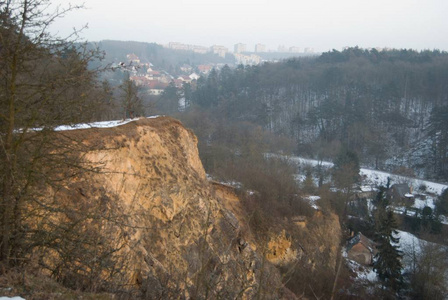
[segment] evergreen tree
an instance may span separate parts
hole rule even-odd
[[[172,115],[179,112],[179,102],[180,98],[179,91],[175,85],[173,81],[171,81],[169,85],[165,88],[157,104],[158,111],[164,114],[171,115]]]
[[[388,188],[383,187],[385,186],[381,186],[380,185],[379,190],[373,202],[378,209],[377,212],[378,214],[379,209],[385,210],[388,205],[389,205],[389,201],[386,196],[386,195]],[[387,185],[388,187],[389,185],[389,179]]]
[[[380,192],[379,204],[376,213],[376,235],[375,239],[378,244],[377,248],[378,252],[375,256],[374,265],[374,269],[383,285],[384,288],[390,289],[395,292],[399,291],[403,282],[403,278],[401,272],[403,267],[401,263],[402,251],[399,250],[397,245],[400,239],[395,236],[399,233],[395,230],[397,226],[393,211],[387,210],[386,205],[385,194]]]
[[[307,167],[306,172],[306,177],[303,183],[302,184],[302,188],[305,193],[312,194],[315,192],[316,188],[316,186],[315,186],[312,174],[312,170],[311,167]]]
[[[439,214],[446,215],[448,214],[448,189],[445,189],[442,193],[438,198],[435,204],[436,212],[439,216]]]
[[[434,167],[434,172],[442,179],[448,179],[448,105],[443,106],[434,108],[431,114],[428,127],[428,136],[432,138],[433,143],[432,147]]]
[[[346,188],[350,186],[359,181],[359,177],[360,167],[359,159],[356,153],[352,151],[344,149],[341,149],[336,158],[334,162],[333,174],[336,185],[341,188]]]

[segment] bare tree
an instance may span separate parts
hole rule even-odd
[[[59,38],[51,35],[47,28],[58,18],[79,7],[58,8],[53,12],[47,12],[50,2],[46,0],[7,0],[0,3],[0,160],[2,169],[0,191],[0,260],[7,265],[12,265],[23,261],[30,235],[25,220],[29,217],[31,204],[41,203],[40,209],[55,209],[47,207],[39,201],[39,195],[32,188],[44,183],[56,183],[68,175],[70,169],[75,173],[85,168],[77,155],[68,155],[77,149],[76,143],[69,139],[60,138],[60,133],[54,131],[55,126],[63,124],[71,124],[90,120],[95,114],[99,103],[89,95],[96,89],[95,79],[99,70],[88,70],[88,63],[101,55],[95,50],[88,50],[85,45],[76,43],[77,31],[67,38]],[[64,165],[78,166],[61,171]]]
[[[446,285],[448,271],[447,247],[445,246],[433,243],[421,241],[417,247],[414,247],[405,255],[409,256],[412,267],[410,274],[412,286],[412,296],[416,299],[446,299],[448,292]]]
[[[139,93],[139,88],[130,78],[128,73],[123,82],[120,86],[122,93],[122,104],[124,112],[124,118],[132,118],[144,115],[143,103]]]

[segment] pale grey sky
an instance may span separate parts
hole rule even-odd
[[[87,22],[89,27],[82,35],[86,40],[95,41],[106,39],[152,42],[163,44],[171,41],[208,46],[215,44],[223,45],[232,50],[235,43],[245,43],[250,51],[256,43],[265,44],[268,49],[276,50],[279,45],[305,47],[314,47],[316,51],[327,51],[334,48],[338,50],[345,46],[411,48],[419,50],[424,49],[433,49],[448,50],[448,0],[312,0],[308,1],[294,0],[115,0],[53,0],[65,6],[69,3],[76,4],[85,3],[86,9],[70,13],[66,18],[57,21],[52,30],[64,36],[74,27],[80,27]]]

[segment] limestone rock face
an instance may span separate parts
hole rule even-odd
[[[266,257],[269,261],[276,265],[286,265],[295,262],[298,258],[298,250],[294,249],[292,243],[291,238],[286,237],[286,233],[284,229],[280,234],[271,238],[268,244],[268,249]]]
[[[64,134],[80,140],[89,149],[83,156],[84,160],[98,171],[77,175],[62,189],[51,193],[61,201],[85,203],[97,203],[102,212],[95,227],[91,221],[85,234],[97,231],[102,235],[101,245],[111,244],[107,259],[115,272],[101,271],[100,276],[127,289],[135,289],[136,295],[146,298],[177,298],[181,297],[204,298],[250,298],[261,291],[265,298],[276,298],[281,287],[279,272],[259,256],[250,245],[250,239],[241,232],[242,220],[223,204],[223,200],[208,181],[198,155],[196,136],[179,122],[166,116],[153,119],[143,119],[113,128],[96,128],[71,131]],[[54,253],[45,257],[47,266],[57,266],[60,256]]]
[[[68,285],[96,290],[121,291],[130,298],[157,299],[279,299],[283,298],[294,299],[294,294],[283,285],[280,270],[299,267],[308,272],[323,266],[334,270],[341,231],[336,215],[323,216],[319,211],[310,218],[298,218],[274,223],[266,236],[256,236],[249,227],[249,216],[233,188],[216,182],[208,181],[199,157],[196,136],[176,120],[166,117],[151,119],[142,119],[112,128],[94,128],[61,132],[66,145],[72,141],[83,152],[74,154],[79,166],[62,171],[61,180],[57,185],[40,186],[41,201],[29,209],[35,213],[27,225],[28,230],[42,233],[30,258],[51,275]],[[301,287],[295,292],[302,293]]]

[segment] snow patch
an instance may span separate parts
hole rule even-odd
[[[84,123],[72,125],[62,125],[55,128],[55,131],[78,130],[76,129],[98,128],[110,128],[120,126],[137,120],[140,118],[132,118],[134,119],[117,120],[105,121],[88,123]],[[159,115],[155,115],[157,116],[153,116],[145,117],[148,119],[152,119],[160,117]]]
[[[54,128],[55,131],[65,131],[82,129],[97,128],[110,128],[120,126],[141,119],[139,118],[134,118],[132,119],[131,119],[103,121],[88,123],[83,123],[71,125],[61,125]],[[154,119],[160,117],[160,115],[156,115],[154,116],[145,117],[145,118],[150,119]],[[33,128],[29,130],[32,131],[40,131],[43,129],[41,128]],[[24,129],[19,129],[15,131],[18,133],[22,133]]]
[[[316,202],[320,199],[322,198],[319,196],[311,195],[309,196],[305,196],[303,199],[308,201],[311,207],[315,209],[315,210],[319,210],[320,208],[317,204]]]
[[[435,208],[434,199],[429,197],[425,200],[417,199],[414,200],[414,204],[411,206],[420,209],[422,209],[427,206],[431,208],[433,211]]]
[[[363,281],[376,282],[377,280],[377,275],[375,271],[374,272],[372,267],[364,266],[362,266],[358,263],[352,260],[347,259],[347,263],[349,268],[357,275],[357,280]]]

